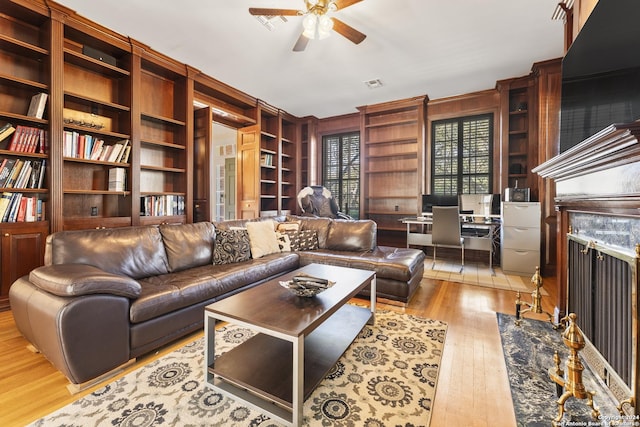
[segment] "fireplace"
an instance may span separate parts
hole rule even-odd
[[[572,311],[578,315],[579,325],[589,343],[582,354],[589,366],[609,388],[626,415],[640,414],[637,404],[639,395],[640,351],[638,328],[640,240],[640,122],[627,124],[614,124],[532,170],[542,178],[554,180],[556,190],[555,206],[557,218],[558,296],[556,309],[562,316]]]

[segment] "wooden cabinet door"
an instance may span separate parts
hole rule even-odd
[[[260,131],[258,126],[256,125],[240,129],[238,130],[237,152],[237,210],[237,216],[241,219],[250,219],[259,217],[260,205]]]
[[[8,294],[11,284],[20,277],[27,274],[36,267],[43,265],[45,243],[48,227],[43,224],[31,226],[27,225],[23,227],[4,227],[0,228],[1,237],[0,252],[1,277],[0,292],[0,311],[9,308]]]

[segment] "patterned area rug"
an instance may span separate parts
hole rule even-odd
[[[556,383],[549,378],[548,368],[555,366],[553,359],[554,350],[558,351],[563,367],[570,352],[561,339],[561,332],[553,329],[551,323],[525,318],[519,326],[515,326],[515,316],[497,313],[497,318],[510,385],[515,414],[518,427],[548,427],[558,413]],[[560,425],[588,426],[609,426],[608,420],[618,419],[615,404],[607,391],[585,364],[583,375],[583,382],[587,390],[596,391],[593,402],[603,416],[601,420],[591,418],[591,410],[585,404],[586,400],[571,398],[565,404],[566,413]]]
[[[399,426],[416,427],[429,425],[442,353],[447,329],[446,323],[378,309],[375,325],[367,325],[339,361],[304,404],[304,426]],[[33,423],[32,426],[156,426],[160,425],[199,426],[281,426],[243,403],[226,398],[203,385],[204,350],[201,338],[133,372]],[[251,336],[251,331],[242,327],[226,325],[216,333],[217,344],[223,353]]]

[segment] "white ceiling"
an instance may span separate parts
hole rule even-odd
[[[304,9],[304,0],[61,0],[57,2],[123,35],[129,36],[177,60],[190,65],[214,78],[296,116],[312,115],[321,118],[355,112],[355,107],[423,95],[435,99],[493,88],[497,80],[528,75],[534,62],[561,57],[563,53],[563,22],[550,19],[558,0],[365,0],[337,12],[335,16],[368,36],[361,44],[355,45],[335,32],[328,39],[310,42],[304,52],[292,52],[292,48],[301,32],[303,18],[294,16],[276,24],[271,32],[247,12],[249,7],[266,7]],[[362,82],[380,78],[384,87],[371,90]]]

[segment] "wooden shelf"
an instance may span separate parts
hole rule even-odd
[[[19,55],[28,57],[34,59],[43,59],[49,55],[49,51],[43,48],[3,34],[0,34],[0,49]]]
[[[141,115],[143,119],[145,119],[157,122],[179,126],[185,126],[185,122],[183,121],[174,119],[174,118],[157,115],[151,113],[143,112]]]
[[[102,107],[117,111],[127,112],[131,110],[129,107],[124,105],[108,102],[103,101],[92,97],[70,92],[65,92],[65,96],[73,99],[80,102],[94,105],[98,105]]]
[[[115,77],[129,76],[130,75],[129,71],[98,60],[67,48],[65,48],[64,53],[65,61],[76,66],[90,70],[99,73],[103,73]]]
[[[365,128],[369,128],[384,127],[400,125],[411,124],[417,123],[418,119],[410,118],[412,119],[396,120],[392,120],[377,122],[378,123],[365,124]]]
[[[401,138],[392,138],[381,140],[369,140],[365,141],[365,145],[371,145],[384,144],[388,145],[390,144],[394,145],[401,144],[413,144],[417,143],[417,137],[403,137]]]
[[[93,190],[71,189],[66,189],[62,191],[66,194],[76,194],[99,195],[111,195],[126,196],[132,193],[129,191],[119,191],[97,190]]]
[[[163,166],[147,165],[141,165],[140,168],[144,170],[163,172],[176,173],[185,173],[186,169],[182,168],[168,167]]]
[[[186,147],[183,145],[167,142],[166,141],[154,140],[146,139],[140,141],[142,145],[143,144],[157,146],[174,149],[177,150],[185,150]]]
[[[37,89],[43,91],[48,91],[48,85],[38,82],[0,73],[0,83],[3,82],[9,83],[13,85],[21,85],[27,88],[33,89]]]

